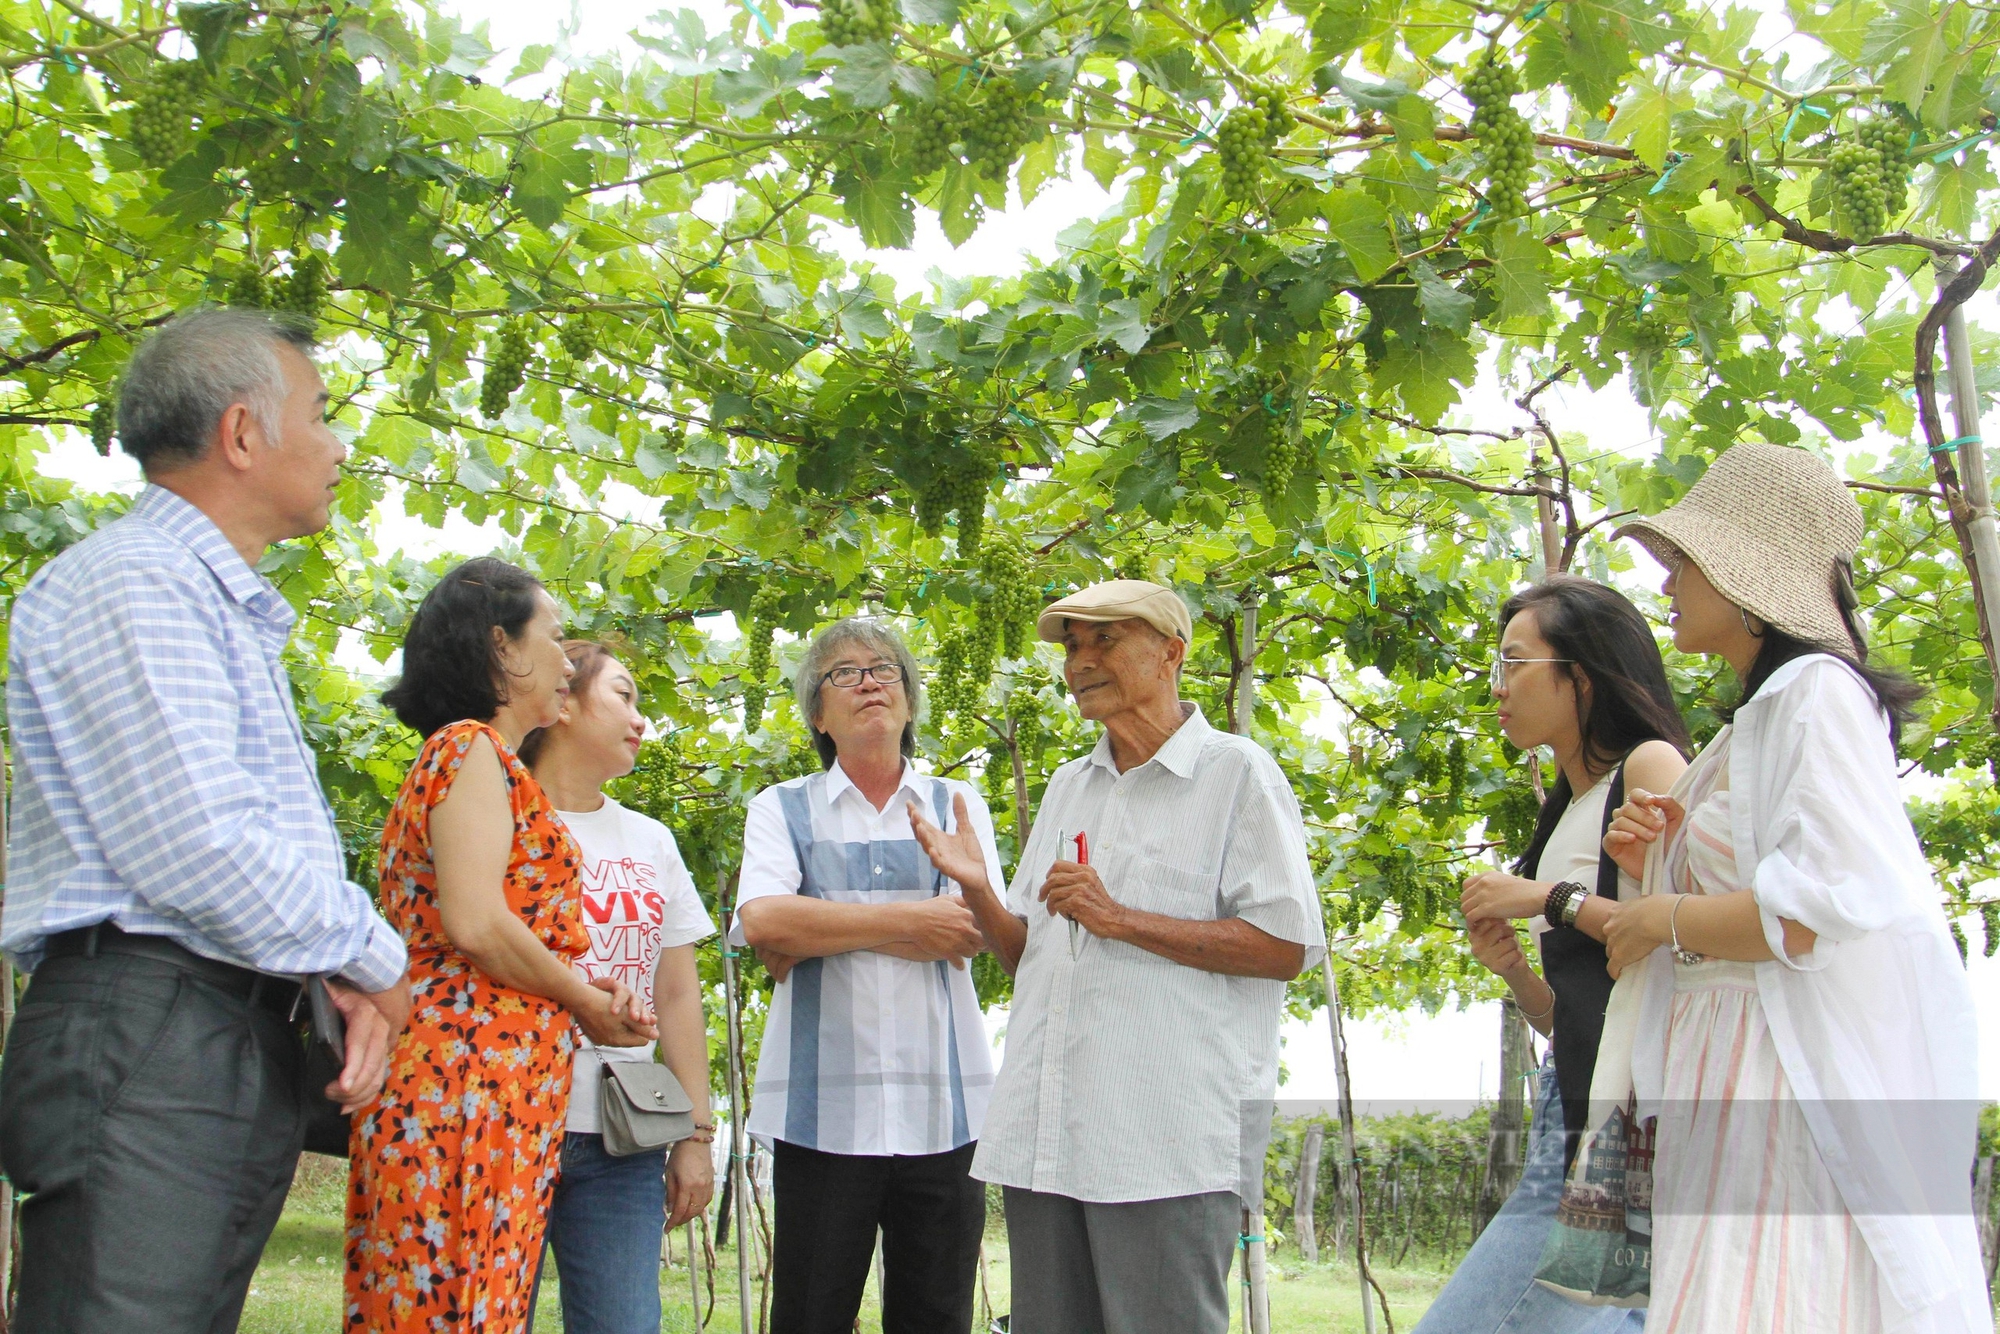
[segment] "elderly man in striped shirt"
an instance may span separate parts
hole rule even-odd
[[[1161,1330],[1222,1334],[1229,1326],[1227,1280],[1249,1165],[1259,1174],[1277,1079],[1279,1021],[1286,982],[1317,962],[1326,945],[1298,804],[1277,764],[1252,741],[1216,731],[1177,690],[1193,627],[1186,607],[1170,588],[1118,579],[1053,603],[1038,620],[1041,638],[1064,645],[1066,681],[1082,715],[1103,725],[1097,748],[1053,775],[1004,903],[964,833],[945,835],[913,812],[919,837],[941,871],[960,883],[968,906],[1016,979],[1007,1046],[972,1172],[1004,1188],[1013,1280],[1012,1329],[1018,1334],[1149,1334]]]
[[[205,310],[170,321],[136,351],[121,389],[119,437],[149,481],[128,514],[49,562],[16,601],[9,629],[7,707],[15,748],[14,826],[0,948],[32,975],[0,1072],[0,1163],[26,1200],[17,1331],[196,1334],[235,1330],[256,1263],[281,1210],[302,1144],[309,1098],[297,1014],[303,974],[327,974],[346,1023],[346,1068],[325,1093],[350,1110],[374,1099],[408,1006],[405,944],[345,873],[340,841],[297,719],[281,657],[296,613],[255,567],[271,544],[324,529],[345,449],[324,422],[328,399],[305,327],[260,312]]]

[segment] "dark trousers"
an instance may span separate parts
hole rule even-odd
[[[1010,1329],[1016,1334],[1227,1334],[1230,1324],[1228,1277],[1241,1222],[1241,1203],[1235,1192],[1222,1192],[1122,1203],[1097,1203],[1010,1187],[1003,1188],[1012,1276]]]
[[[222,1334],[236,1330],[253,1272],[282,1208],[300,1152],[304,1125],[303,1046],[285,1011],[298,987],[195,957],[162,940],[121,936],[107,929],[91,953],[53,954],[35,970],[0,1063],[0,1166],[24,1193],[19,1304],[13,1329],[20,1334]]]
[[[870,1156],[830,1154],[778,1141],[774,1143],[775,1230],[771,1329],[774,1334],[852,1334],[862,1299],[879,1226],[883,1234],[884,1280],[882,1334],[965,1334],[971,1327],[978,1252],[985,1221],[985,1186],[968,1175],[976,1145],[934,1155]]]

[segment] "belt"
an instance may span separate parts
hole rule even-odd
[[[105,953],[140,957],[165,962],[234,997],[289,1018],[297,1013],[301,987],[298,978],[272,975],[198,955],[164,936],[129,933],[108,922],[64,932],[46,938],[46,958],[93,957]]]

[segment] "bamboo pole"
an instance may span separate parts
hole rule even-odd
[[[1267,1251],[1260,1187],[1255,1208],[1247,1197],[1242,1207],[1239,1248],[1242,1256],[1244,1317],[1243,1327],[1247,1334],[1268,1334],[1269,1309]],[[1239,735],[1250,738],[1254,716],[1257,643],[1258,597],[1254,590],[1246,590],[1241,600],[1241,630],[1238,674],[1235,682],[1233,730]]]
[[[1336,1073],[1339,1107],[1343,1134],[1344,1166],[1342,1177],[1353,1217],[1355,1255],[1361,1290],[1364,1334],[1375,1334],[1374,1306],[1370,1299],[1370,1288],[1375,1286],[1367,1255],[1362,1193],[1360,1188],[1353,1102],[1333,957],[1330,949],[1322,961]],[[1383,1298],[1383,1310],[1387,1319],[1387,1302]]]
[[[725,882],[718,885],[723,899],[723,965],[727,1019],[727,1093],[730,1109],[730,1181],[736,1214],[737,1250],[737,1274],[740,1334],[751,1334],[752,1326],[748,1252],[752,1230],[747,1225],[749,1195],[745,1154],[743,1078],[737,952],[729,942],[733,919],[733,885]]]
[[[1957,436],[1961,491],[1968,513],[1965,522],[1971,556],[1981,576],[1973,583],[1981,599],[1984,621],[1991,634],[2000,624],[2000,534],[1996,534],[1996,519],[1985,462],[1975,381],[1975,367],[1962,305],[1952,306],[1945,322],[1946,355],[1955,430]]]

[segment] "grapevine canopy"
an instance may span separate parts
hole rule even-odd
[[[121,505],[50,477],[45,453],[74,431],[109,449],[117,369],[144,331],[195,301],[285,306],[318,319],[352,455],[333,530],[273,554],[268,568],[304,615],[295,653],[302,701],[361,862],[408,750],[338,646],[388,660],[414,601],[446,562],[379,548],[380,516],[402,514],[527,563],[565,600],[577,632],[621,637],[663,730],[633,790],[681,828],[706,890],[726,886],[746,792],[816,762],[778,676],[798,634],[860,607],[897,616],[941,676],[924,743],[938,766],[981,775],[1013,834],[1053,766],[1086,744],[1047,657],[1020,628],[1041,597],[1117,571],[1176,583],[1199,611],[1188,690],[1222,723],[1247,719],[1295,777],[1357,1005],[1435,1002],[1483,988],[1446,916],[1460,875],[1524,833],[1534,798],[1483,712],[1493,610],[1509,589],[1555,565],[1605,577],[1631,568],[1604,521],[1668,503],[1734,440],[1799,444],[1839,459],[1871,519],[1859,576],[1880,653],[1935,687],[1904,753],[1931,778],[1915,810],[1960,912],[1993,867],[1991,679],[1941,483],[1915,426],[1918,320],[1994,229],[1995,12],[1960,0],[1797,0],[1758,8],[1633,0],[747,0],[718,28],[685,11],[651,20],[625,56],[586,57],[539,45],[499,63],[482,35],[424,4],[0,0],[0,63],[8,93],[0,167],[0,554],[11,594],[46,557]],[[1006,278],[954,273],[909,296],[841,239],[907,247],[924,212],[960,243],[991,214],[1086,174],[1118,201],[1063,233],[1060,254]],[[1545,410],[1555,383],[1626,389],[1652,415],[1653,440],[1610,439]],[[1733,689],[1705,663],[1675,662],[1695,720]],[[1503,412],[1468,413],[1465,393],[1482,373],[1505,387]],[[711,632],[726,610],[752,642]]]

